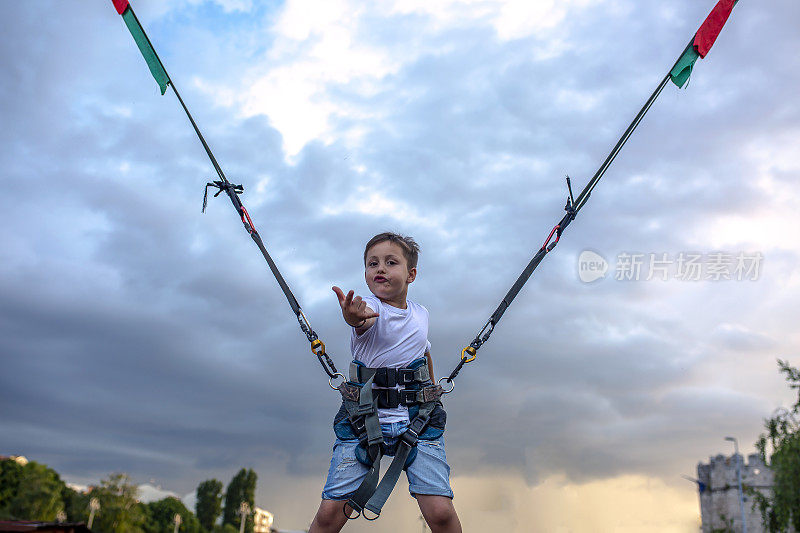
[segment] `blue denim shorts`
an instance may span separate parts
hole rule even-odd
[[[450,468],[446,460],[443,435],[435,440],[418,440],[417,446],[418,452],[416,458],[406,471],[410,495],[435,495],[453,498],[453,493],[449,481]],[[327,478],[322,494],[322,499],[331,500],[346,500],[358,488],[369,469],[355,458],[355,449],[358,445],[358,440],[344,440],[337,438],[333,447],[333,453]],[[406,421],[388,424],[380,424],[386,443],[392,445],[398,440],[398,436],[404,432],[407,426]],[[392,459],[384,458],[383,463]],[[383,473],[388,466],[381,468]]]

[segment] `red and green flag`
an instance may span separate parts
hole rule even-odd
[[[133,11],[129,4],[129,0],[112,0],[117,12],[121,15],[141,52],[153,76],[157,82],[163,96],[170,81],[166,71],[163,66]]]
[[[690,77],[693,67],[697,59],[705,57],[713,45],[730,15],[734,6],[738,0],[719,0],[693,38],[673,68],[670,73],[671,80],[679,87],[683,87]]]

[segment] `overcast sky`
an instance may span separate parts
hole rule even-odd
[[[137,0],[132,5],[230,180],[245,185],[244,201],[263,239],[340,370],[348,367],[349,335],[330,287],[335,284],[364,294],[362,246],[374,234],[388,229],[413,235],[422,246],[418,277],[409,296],[431,310],[430,338],[438,375],[447,374],[563,213],[568,173],[578,193],[714,5],[713,0],[526,0],[355,1]],[[212,199],[201,216],[203,186],[215,173],[170,89],[163,97],[111,1],[0,1],[0,121],[0,454],[21,454],[54,467],[70,482],[88,484],[119,470],[183,496],[212,476],[226,483],[241,466],[258,472],[257,504],[274,512],[280,528],[306,528],[318,504],[333,439],[330,423],[339,403],[276,283],[226,198]],[[798,240],[800,229],[797,141],[800,134],[800,4],[794,0],[740,2],[709,56],[699,61],[686,91],[669,84],[552,254],[547,257],[448,397],[447,449],[458,510],[467,531],[695,531],[700,517],[695,487],[679,477],[717,453],[733,453],[724,436],[735,435],[750,453],[764,417],[792,398],[777,371],[777,357],[800,365]],[[394,531],[419,527],[418,513],[402,479],[380,521],[351,531]],[[589,249],[608,263],[607,276],[590,283],[580,280],[577,258]],[[700,280],[680,279],[677,270],[680,256],[700,255]],[[619,280],[627,256],[642,259],[640,279]],[[666,263],[668,280],[649,279],[652,255]],[[737,257],[758,258],[758,270],[736,276]],[[714,267],[733,277],[714,281]]]

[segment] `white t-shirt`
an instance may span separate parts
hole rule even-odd
[[[428,310],[423,306],[407,299],[407,309],[400,309],[384,303],[374,296],[370,295],[362,297],[368,307],[380,314],[375,323],[361,335],[357,335],[354,328],[351,335],[351,351],[354,359],[359,361],[371,368],[385,367],[394,368],[403,368],[408,366],[411,362],[424,356],[431,346],[428,340]],[[396,408],[388,409],[379,409],[378,413],[381,423],[391,423],[409,420],[407,407],[401,405]]]

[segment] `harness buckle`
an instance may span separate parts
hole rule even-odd
[[[429,418],[428,416],[416,416],[409,424],[407,430],[399,438],[413,448],[416,444],[419,439],[419,436],[423,431],[428,422]]]
[[[400,398],[400,402],[404,405],[410,405],[420,403],[420,390],[414,390],[404,389],[399,391]]]
[[[400,385],[407,385],[415,382],[417,373],[416,369],[402,368],[398,369],[397,382]]]
[[[408,430],[412,431],[417,436],[422,432],[424,428],[427,424],[429,420],[429,416],[417,416],[409,423]]]
[[[357,416],[355,417],[349,417],[350,424],[352,425],[354,431],[357,435],[361,435],[362,433],[366,432],[366,420],[365,416]]]
[[[356,410],[357,415],[361,416],[365,416],[375,413],[375,408],[372,402],[368,404],[359,404]]]
[[[411,429],[407,429],[404,433],[401,434],[400,439],[402,441],[409,445],[410,447],[414,447],[417,443],[419,439],[417,433]]]

